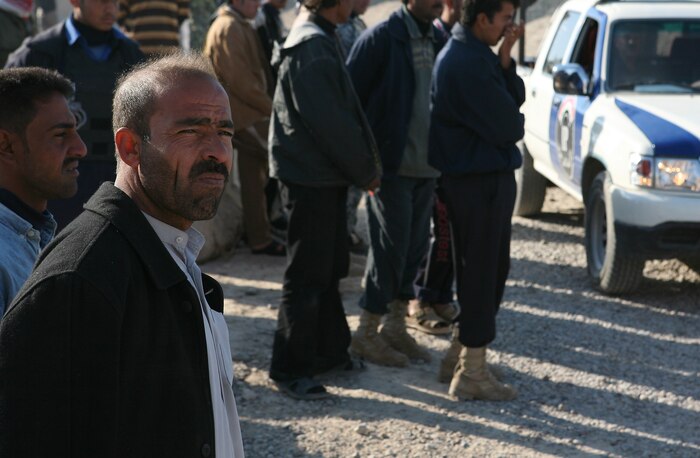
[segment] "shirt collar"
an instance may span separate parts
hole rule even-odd
[[[418,39],[427,38],[433,41],[434,37],[434,31],[432,25],[428,28],[428,32],[424,37],[418,27],[414,19],[408,10],[405,4],[402,4],[400,11],[400,13],[407,27],[407,29],[411,39]]]
[[[205,242],[204,236],[198,231],[191,226],[187,231],[182,231],[159,220],[143,212],[142,212],[156,233],[159,239],[166,245],[174,249],[184,263],[188,266],[195,261]]]
[[[40,213],[29,206],[25,203],[13,193],[6,189],[0,188],[0,202],[20,217],[31,224],[33,228],[39,231],[50,231],[52,234],[56,227],[56,223],[51,213],[46,210]]]
[[[81,37],[81,35],[77,28],[76,28],[72,14],[70,14],[65,23],[65,27],[67,34],[67,41],[70,46],[74,45]],[[117,40],[121,40],[125,38],[125,36],[117,27],[113,26],[112,29],[113,39]]]

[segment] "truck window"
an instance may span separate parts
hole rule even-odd
[[[640,92],[677,93],[700,91],[700,61],[697,56],[700,45],[700,20],[690,19],[688,20],[636,20],[618,21],[613,25],[608,67],[608,87],[612,90],[630,90]]]
[[[573,55],[572,62],[581,65],[588,74],[589,78],[591,77],[594,63],[598,29],[598,22],[591,18],[587,18],[582,29],[575,47]]]
[[[580,13],[568,11],[565,15],[560,23],[547,55],[545,62],[543,71],[546,73],[551,74],[554,66],[561,64],[564,60],[564,54],[570,41],[576,24],[580,16]]]

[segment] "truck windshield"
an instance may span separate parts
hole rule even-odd
[[[607,85],[610,90],[663,93],[677,93],[700,92],[700,19],[692,20],[656,20],[618,21],[613,26],[610,44]]]

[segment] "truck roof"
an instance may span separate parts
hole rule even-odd
[[[700,16],[700,0],[570,0],[560,7],[569,10],[584,12],[592,8],[595,8],[603,12],[612,20],[631,18],[644,18],[677,17],[681,18],[690,17],[696,17]]]

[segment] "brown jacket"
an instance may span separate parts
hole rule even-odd
[[[265,61],[264,52],[257,33],[246,19],[227,4],[217,10],[217,16],[208,31],[204,48],[204,53],[211,61],[218,77],[228,94],[230,100],[234,129],[241,131],[255,124],[261,124],[269,120],[272,109],[272,102],[267,90],[267,85],[272,83],[268,65]]]

